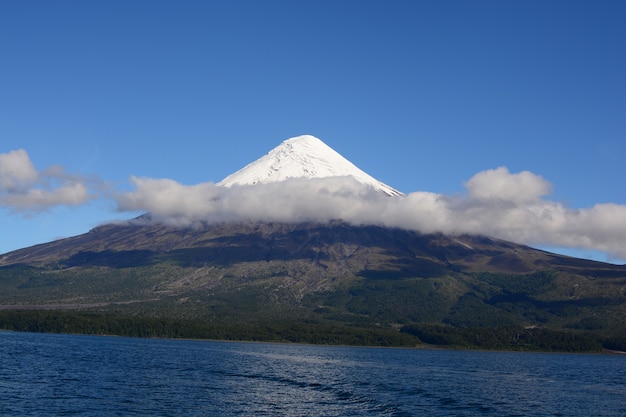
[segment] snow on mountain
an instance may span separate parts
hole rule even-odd
[[[303,135],[286,140],[267,154],[236,172],[223,179],[218,185],[229,187],[235,185],[253,185],[259,183],[277,182],[291,178],[321,178],[339,176],[349,176],[364,184],[371,186],[376,190],[391,196],[403,195],[403,193],[375,179],[357,167],[319,139],[309,135]]]

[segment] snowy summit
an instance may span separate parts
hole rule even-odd
[[[252,185],[256,184],[281,181],[291,178],[322,178],[338,176],[349,176],[364,184],[371,186],[376,190],[391,196],[404,195],[397,190],[375,179],[357,167],[319,139],[309,135],[303,135],[286,140],[267,154],[236,172],[223,179],[218,185],[229,187],[235,185]]]

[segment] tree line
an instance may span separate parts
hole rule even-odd
[[[178,319],[89,312],[29,310],[25,311],[0,311],[0,329],[13,331],[147,337],[278,342],[342,345],[413,347],[425,344],[439,347],[471,349],[568,352],[598,352],[604,349],[626,351],[626,337],[608,337],[589,332],[567,332],[536,328],[500,327],[457,327],[435,324],[406,325],[399,331],[391,329],[351,326],[312,321],[267,320],[263,321],[213,321],[194,319]]]

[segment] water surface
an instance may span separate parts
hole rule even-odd
[[[524,353],[342,347],[149,339],[0,332],[0,415],[38,416],[44,415],[105,416],[454,416],[626,416],[626,357],[614,355]]]

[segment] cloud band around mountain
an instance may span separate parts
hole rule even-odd
[[[285,222],[342,220],[355,225],[368,224],[409,229],[423,232],[464,233],[478,233],[529,245],[577,248],[602,251],[618,259],[626,259],[626,206],[612,203],[598,204],[590,208],[574,209],[545,198],[552,192],[552,185],[542,177],[530,172],[511,173],[504,167],[479,172],[465,183],[467,194],[450,196],[428,192],[414,192],[403,196],[389,197],[347,177],[332,177],[316,179],[291,179],[274,183],[225,187],[210,183],[184,185],[170,179],[131,177],[132,192],[107,191],[104,182],[66,172],[60,165],[38,171],[24,149],[0,154],[0,207],[19,213],[33,213],[59,206],[77,206],[98,198],[113,198],[120,211],[148,211],[156,220],[184,225],[192,225],[197,222],[250,221],[254,220]]]
[[[244,186],[223,187],[210,183],[187,186],[168,179],[130,178],[136,190],[117,196],[119,210],[145,210],[151,212],[155,219],[185,225],[200,221],[211,222],[256,220],[286,222],[342,220],[355,225],[368,224],[409,229],[423,232],[464,233],[479,233],[526,244],[599,250],[621,259],[626,259],[626,206],[615,204],[600,204],[584,209],[573,209],[544,198],[551,192],[552,186],[547,180],[530,172],[511,173],[503,167],[478,173],[466,182],[467,196],[449,196],[427,192],[414,192],[401,197],[388,197],[346,177],[336,177],[317,179],[290,179],[282,182]]]

